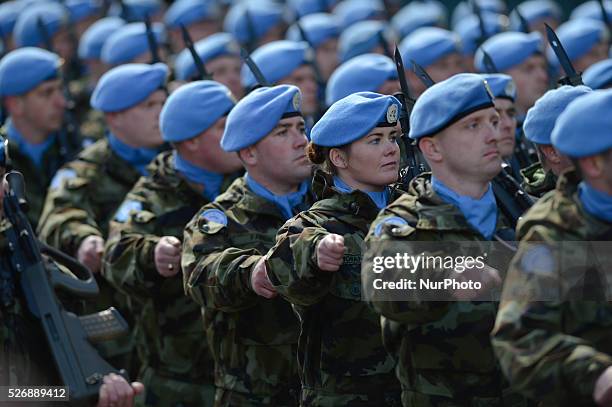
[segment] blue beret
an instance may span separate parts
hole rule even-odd
[[[342,32],[339,39],[338,46],[338,55],[341,62],[346,61],[356,56],[373,51],[376,47],[380,45],[380,40],[379,33],[383,33],[383,36],[387,36],[388,25],[381,21],[363,21],[353,25]]]
[[[26,7],[18,17],[13,30],[13,38],[17,47],[34,46],[39,46],[45,43],[42,33],[38,26],[38,20],[41,19],[49,36],[52,36],[59,31],[62,27],[67,25],[69,21],[69,15],[66,8],[62,4],[51,2],[43,2]]]
[[[521,14],[529,24],[532,24],[547,18],[551,18],[557,20],[561,20],[562,14],[560,7],[557,3],[551,0],[528,0],[518,5],[513,11],[510,16],[511,24],[512,29],[517,31],[521,30],[521,22],[516,11],[517,9]]]
[[[225,33],[215,33],[195,43],[194,46],[196,52],[200,57],[204,64],[220,56],[240,56],[240,47],[231,34]],[[175,61],[175,75],[177,79],[186,81],[191,79],[197,72],[196,66],[189,49],[183,49],[178,55]]]
[[[179,28],[181,24],[187,26],[196,22],[208,19],[216,19],[220,17],[221,12],[218,6],[214,0],[178,0],[169,7],[165,15],[164,20],[167,27],[172,28]]]
[[[150,50],[146,32],[146,27],[144,23],[139,22],[124,25],[115,31],[104,44],[101,51],[101,60],[105,63],[111,65],[117,65],[130,62],[139,56]],[[165,39],[165,34],[162,23],[153,23],[152,30],[159,46]]]
[[[612,90],[597,90],[570,103],[556,121],[551,137],[552,144],[562,153],[568,156],[578,158],[590,156],[602,153],[612,148],[612,114]]]
[[[70,14],[71,22],[75,23],[83,20],[101,11],[101,4],[92,0],[66,0],[64,4],[67,8]]]
[[[551,134],[556,121],[559,116],[573,100],[592,92],[591,89],[585,86],[562,86],[556,89],[550,90],[537,100],[533,107],[528,110],[526,118],[523,125],[523,130],[526,138],[533,143],[547,145],[551,145]]]
[[[388,80],[397,80],[398,76],[396,67],[393,61],[389,58],[383,55],[377,54],[363,54],[352,59],[339,66],[330,77],[326,89],[326,105],[329,106],[341,99],[353,93],[366,91],[375,92]]]
[[[132,107],[145,100],[155,91],[164,86],[168,75],[168,67],[162,63],[157,63],[152,65],[146,64],[125,64],[114,68],[105,73],[98,82],[91,96],[90,103],[93,108],[107,113],[121,111]]]
[[[97,21],[88,28],[83,34],[79,42],[78,55],[80,59],[94,59],[98,60],[100,59],[103,46],[108,38],[116,31],[125,24],[125,21],[118,17],[107,17]]]
[[[55,54],[40,48],[30,47],[24,47],[10,52],[0,60],[0,97],[19,95],[26,93],[45,81],[59,77],[59,70],[61,66],[62,60]]]
[[[410,115],[410,130],[409,137],[413,139],[419,139],[426,136],[432,136],[464,117],[476,111],[494,106],[493,96],[489,87],[481,75],[468,73],[455,75],[430,87],[418,98]]]
[[[234,99],[229,89],[225,86],[214,81],[205,80],[190,83],[180,87],[172,93],[165,103],[159,118],[160,127],[163,139],[167,142],[178,142],[193,138],[210,128],[216,121],[228,113],[235,105]]]
[[[596,63],[592,65],[586,70],[582,76],[584,84],[594,89],[603,89],[612,86],[612,59],[607,59]]]
[[[151,16],[155,14],[161,10],[162,4],[160,0],[123,0],[123,4],[124,8],[122,12],[122,17],[130,22],[143,21],[147,16]]]
[[[395,126],[398,120],[401,104],[395,97],[371,92],[359,92],[350,95],[334,103],[314,126],[311,132],[311,140],[314,144],[324,147],[333,147],[346,145],[365,136],[374,128]]]
[[[264,45],[255,50],[251,56],[253,60],[261,70],[264,76],[269,83],[273,84],[288,76],[301,65],[312,62],[313,56],[308,44],[304,42],[297,42],[285,40],[271,42]],[[257,85],[257,81],[248,66],[243,65],[241,75],[242,79],[242,83],[245,88],[251,88]]]
[[[262,37],[272,28],[283,21],[283,9],[281,5],[267,0],[262,0],[257,2],[244,1],[237,3],[231,7],[226,16],[224,22],[224,31],[231,33],[239,42],[244,44],[255,41]],[[249,24],[247,17],[247,10],[251,20]],[[255,32],[251,33],[251,26]],[[254,33],[255,38],[252,38]]]
[[[307,37],[309,43],[316,48],[328,39],[340,37],[340,27],[338,21],[333,15],[324,13],[317,13],[315,14],[310,14],[300,19],[299,22],[303,29]],[[294,24],[287,30],[286,39],[294,41],[302,41],[304,40],[297,26]]]
[[[368,20],[379,19],[383,19],[385,16],[384,4],[378,0],[344,0],[335,7],[332,13],[339,19],[342,29],[346,29],[356,23]]]
[[[451,21],[451,25],[453,28],[461,21],[465,18],[473,14],[473,8],[471,4],[472,0],[459,2],[453,11]],[[506,6],[503,0],[476,0],[481,12],[485,13],[506,14]]]
[[[292,85],[278,85],[280,86],[258,88],[239,101],[228,116],[224,133],[221,142],[222,149],[226,151],[238,151],[255,144],[262,139],[275,128],[283,117],[289,117],[301,114],[301,94],[298,88]]]
[[[587,54],[595,45],[601,41],[607,41],[609,35],[606,26],[601,21],[590,19],[578,19],[571,20],[561,25],[556,31],[561,42],[571,61],[574,61]],[[559,62],[549,45],[547,53],[549,63],[554,67],[559,67]]]
[[[337,3],[337,0],[289,0],[287,3],[290,8],[295,14],[299,18],[312,14],[319,13],[325,13],[329,12],[332,7]]]
[[[478,42],[481,36],[480,27],[480,22],[477,16],[473,15],[470,15],[458,22],[454,29],[461,39],[462,49],[464,55],[473,55],[478,47]],[[509,23],[508,18],[504,15],[487,12],[482,14],[484,26],[487,37],[491,37],[508,29]]]
[[[517,94],[517,90],[516,85],[511,76],[504,74],[483,74],[481,75],[487,82],[490,88],[494,98],[503,98],[508,99],[514,102],[516,99]]]
[[[570,19],[592,18],[595,19],[603,20],[601,9],[597,0],[584,2],[573,9],[570,15]],[[608,15],[608,19],[612,20],[612,8],[609,3],[610,2],[605,1],[604,3]]]
[[[391,20],[391,25],[399,34],[400,38],[404,38],[418,28],[429,26],[438,26],[442,27],[447,25],[447,11],[444,5],[437,1],[429,2],[412,2],[405,6],[395,14]]]
[[[399,47],[403,60],[408,62],[413,60],[425,68],[433,64],[443,57],[453,53],[459,53],[461,49],[460,39],[458,35],[451,31],[436,27],[424,27],[416,30],[410,34],[400,43]]]
[[[12,36],[13,29],[19,15],[25,7],[25,3],[22,1],[9,1],[0,4],[0,37],[5,38]]]
[[[478,48],[474,57],[474,65],[479,72],[485,72],[484,58],[482,50],[484,49],[490,56],[498,70],[502,72],[522,63],[534,54],[543,52],[543,43],[542,38],[539,32],[532,32],[528,34],[517,32],[505,32],[496,35],[488,39]]]

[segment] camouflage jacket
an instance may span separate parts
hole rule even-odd
[[[343,194],[332,187],[332,178],[318,171],[313,182],[313,189],[321,199],[308,210],[289,220],[279,231],[276,245],[265,257],[269,277],[279,293],[293,304],[301,322],[298,356],[302,382],[302,405],[313,406],[333,406],[400,405],[400,388],[394,373],[395,363],[384,349],[380,333],[380,317],[361,300],[361,260],[364,238],[371,222],[376,216],[379,210],[367,194],[360,191]],[[320,271],[317,266],[316,248],[319,241],[331,232],[344,236],[345,252],[342,267],[335,273]]]
[[[183,246],[182,265],[186,293],[205,309],[204,316],[209,345],[215,360],[215,374],[216,386],[244,396],[247,405],[295,405],[299,384],[295,359],[299,325],[289,303],[279,297],[270,300],[259,296],[252,291],[250,281],[251,269],[257,262],[274,244],[277,231],[285,221],[276,205],[254,194],[246,185],[244,177],[236,180],[229,189],[212,203],[203,207],[200,213],[186,227]],[[228,405],[242,405],[239,401],[230,400]],[[300,209],[306,209],[311,201],[307,199]]]
[[[536,203],[519,224],[518,234],[521,239],[518,253],[511,265],[493,335],[493,344],[502,366],[513,387],[548,406],[582,406],[595,405],[592,396],[596,380],[603,371],[612,364],[612,306],[609,301],[611,259],[609,242],[612,238],[612,225],[596,218],[585,212],[576,194],[579,180],[574,172],[570,171],[561,176],[555,190]],[[546,296],[546,302],[537,296],[540,292],[536,284],[548,280],[558,287],[572,283],[572,269],[582,271],[583,293],[590,294],[602,287],[607,288],[608,299],[586,301],[568,292],[569,297]],[[588,287],[588,274],[595,270],[602,279],[595,282],[594,286]],[[601,242],[607,251],[591,249]]]
[[[9,139],[9,168],[20,172],[24,175],[26,200],[27,199],[29,205],[29,209],[27,213],[28,219],[33,228],[36,229],[43,210],[43,206],[48,187],[55,172],[64,164],[60,148],[59,142],[53,143],[51,147],[44,153],[41,168],[39,168],[32,162],[28,156],[22,153],[16,143]],[[6,126],[0,129],[0,133],[3,137],[8,138]]]
[[[142,340],[137,341],[140,358],[145,365],[152,368],[159,375],[198,385],[205,383],[213,384],[213,362],[206,344],[202,339],[203,332],[200,307],[184,295],[181,273],[169,279],[161,276],[156,269],[154,259],[154,249],[162,236],[174,236],[182,240],[184,227],[207,201],[196,187],[186,181],[175,170],[172,150],[160,154],[149,166],[149,176],[141,178],[127,195],[122,206],[130,202],[137,204],[124,220],[115,218],[110,224],[109,236],[105,249],[103,270],[105,277],[118,289],[130,296],[132,300],[132,310]],[[223,190],[236,176],[227,176]]]
[[[489,333],[493,327],[497,306],[493,302],[389,301],[372,301],[373,308],[382,315],[383,337],[387,346],[398,362],[397,374],[402,386],[402,402],[404,406],[502,406],[521,405],[524,401],[519,397],[508,393],[508,386],[504,379],[490,344]],[[484,241],[484,237],[471,227],[457,207],[442,200],[431,187],[430,174],[423,174],[411,181],[409,190],[381,212],[372,224],[366,240],[368,246],[363,259],[364,276],[366,280],[374,276],[372,265],[375,256],[396,256],[398,243],[410,251],[410,242],[473,242]],[[510,223],[499,213],[496,235]],[[404,226],[389,228],[384,225],[394,219],[403,220]],[[406,273],[401,269],[389,270],[394,273]]]
[[[522,186],[528,194],[540,198],[546,193],[554,189],[556,184],[557,178],[552,171],[545,171],[542,167],[541,163],[537,162],[521,170],[521,174],[523,178]]]

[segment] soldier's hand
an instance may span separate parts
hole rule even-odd
[[[343,236],[335,234],[329,234],[319,241],[316,250],[318,265],[319,269],[325,271],[337,271],[341,266],[345,249]]]
[[[142,383],[138,382],[134,382],[130,384],[121,376],[111,372],[109,375],[105,375],[103,379],[103,384],[100,388],[99,393],[99,397],[97,407],[132,407],[134,404],[134,397],[144,391],[144,387]]]
[[[612,366],[606,369],[599,377],[596,382],[595,387],[593,394],[593,397],[597,405],[602,406],[612,406]]]
[[[455,274],[455,279],[459,282],[466,282],[470,280],[481,283],[481,288],[478,290],[474,289],[472,290],[464,289],[456,290],[452,293],[454,298],[461,301],[482,300],[486,300],[486,294],[490,292],[493,289],[501,286],[502,282],[499,271],[485,264],[484,269],[473,269],[465,270],[464,272]]]
[[[180,271],[181,249],[181,241],[177,238],[173,236],[163,236],[156,245],[154,251],[154,259],[156,268],[159,274],[165,277],[171,277],[175,275]]]
[[[268,299],[275,298],[278,294],[275,289],[268,277],[267,270],[265,264],[263,256],[255,265],[251,273],[251,285],[254,291],[259,295]]]
[[[104,246],[104,240],[102,237],[95,235],[90,235],[81,242],[77,251],[77,260],[86,266],[94,273],[99,273],[101,266],[101,262]]]

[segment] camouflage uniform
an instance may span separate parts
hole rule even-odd
[[[43,155],[42,164],[41,168],[37,167],[26,155],[19,151],[17,144],[9,139],[9,155],[10,157],[9,168],[21,172],[26,180],[25,185],[25,193],[29,206],[27,216],[34,230],[39,222],[43,208],[45,196],[49,185],[55,173],[64,163],[60,148],[59,142],[55,142]],[[5,125],[0,131],[0,136],[7,138],[7,131]]]
[[[522,294],[533,289],[533,282],[530,278],[544,271],[532,267],[544,264],[541,254],[534,263],[530,258],[530,250],[537,241],[552,245],[557,242],[612,241],[612,225],[587,214],[577,198],[577,185],[579,181],[574,171],[561,176],[554,192],[545,196],[528,212],[519,225],[518,235],[521,239],[519,251],[511,265],[493,335],[493,344],[502,366],[514,388],[539,401],[545,406],[586,406],[595,405],[592,396],[596,380],[607,367],[612,366],[612,306],[609,302],[554,299],[550,301],[538,301],[528,295],[516,296],[516,288]],[[582,245],[573,243],[570,250],[561,252],[563,261],[553,261],[546,274],[561,283],[561,270],[568,270],[573,266],[583,270],[591,269],[592,261],[601,263],[601,255],[587,255],[576,248]],[[595,269],[609,276],[610,262],[609,256],[605,265],[599,264]]]
[[[402,386],[402,402],[404,406],[508,406],[523,405],[524,401],[519,395],[511,394],[495,358],[488,335],[493,327],[497,306],[492,302],[376,301],[371,304],[382,316],[382,328],[385,344],[398,362],[397,374]],[[366,242],[372,246],[365,252],[363,260],[364,270],[372,270],[373,257],[395,255],[395,251],[385,253],[386,246],[379,243],[434,241],[438,242],[483,241],[484,237],[472,228],[458,208],[442,200],[431,187],[430,174],[423,174],[411,181],[408,191],[384,209],[372,224]],[[393,216],[401,218],[408,223],[401,227],[378,227]],[[500,213],[495,234],[501,234],[509,223]],[[375,273],[367,272],[364,277],[372,277]],[[390,272],[401,273],[406,270],[398,269]]]
[[[123,200],[141,202],[141,209],[131,213],[125,222],[111,221],[109,236],[105,250],[103,272],[115,287],[129,295],[132,301],[132,311],[141,340],[137,340],[139,357],[143,365],[141,374],[147,394],[147,404],[165,406],[177,405],[211,406],[214,398],[213,373],[213,361],[203,336],[200,307],[184,295],[182,279],[180,274],[172,278],[162,277],[156,270],[153,251],[161,236],[174,236],[182,240],[184,228],[202,206],[209,202],[195,186],[187,182],[176,172],[172,151],[159,154],[149,167],[150,176],[141,178]],[[236,177],[227,176],[222,191]]]
[[[103,112],[99,110],[92,109],[86,112],[80,126],[80,133],[84,138],[83,142],[85,143],[94,142],[101,139],[105,137],[106,126]]]
[[[545,171],[542,167],[541,163],[537,162],[521,170],[521,175],[523,179],[522,186],[526,192],[530,195],[540,198],[546,193],[554,189],[556,184],[557,178],[552,171]]]
[[[109,142],[105,139],[97,142],[79,154],[75,160],[65,165],[60,171],[66,171],[66,177],[60,184],[49,189],[38,230],[41,239],[50,245],[74,257],[82,241],[91,234],[107,238],[109,221],[127,193],[140,176],[139,172],[110,149]],[[97,301],[83,312],[89,313],[113,306],[118,308],[132,326],[127,307],[128,300],[99,275],[95,276],[101,291]],[[102,345],[101,353],[115,365],[127,368],[130,362],[126,359],[132,348],[131,338],[108,342]]]
[[[183,247],[182,264],[186,292],[199,304],[204,307],[204,322],[210,347],[215,361],[216,406],[297,406],[299,382],[295,357],[299,330],[299,325],[289,303],[279,297],[272,299],[264,299],[253,292],[250,281],[251,269],[257,262],[274,244],[277,231],[285,221],[276,205],[252,192],[243,177],[236,180],[229,189],[212,203],[202,208],[201,214],[195,217],[186,227]],[[216,220],[223,222],[221,210],[227,218],[226,225],[206,219],[207,211],[213,211]],[[309,202],[304,202],[299,209],[306,209]]]
[[[361,300],[361,256],[364,238],[371,222],[376,216],[379,210],[367,194],[358,190],[345,195],[330,187],[333,181],[330,176],[318,171],[312,184],[316,194],[322,198],[307,211],[301,213],[286,223],[279,232],[276,245],[265,258],[269,277],[278,292],[293,304],[301,322],[298,357],[301,372],[302,386],[301,406],[400,406],[400,387],[394,373],[395,363],[384,349],[380,333],[380,317]],[[344,236],[345,252],[343,263],[337,272],[322,272],[317,268],[316,253],[317,243],[330,232]]]

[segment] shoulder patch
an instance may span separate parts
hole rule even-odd
[[[555,268],[555,261],[551,249],[545,245],[541,244],[533,244],[527,248],[520,261],[521,267],[524,272],[528,274],[548,275],[553,273]]]
[[[385,225],[389,225],[398,226],[398,227],[408,225],[408,222],[404,219],[398,216],[392,216],[383,219],[377,224],[374,230],[374,235],[377,237],[381,236],[382,232],[383,232],[383,228]]]
[[[62,185],[65,180],[69,180],[77,177],[77,174],[75,170],[71,168],[62,168],[57,171],[52,180],[50,185],[50,189],[57,189]]]
[[[226,214],[222,211],[218,209],[207,209],[202,212],[200,216],[205,219],[209,222],[214,222],[220,224],[224,226],[227,226],[228,220]]]
[[[142,210],[142,205],[141,201],[131,200],[124,201],[116,212],[114,218],[114,220],[122,223],[127,221],[131,215],[132,212],[137,212]]]

